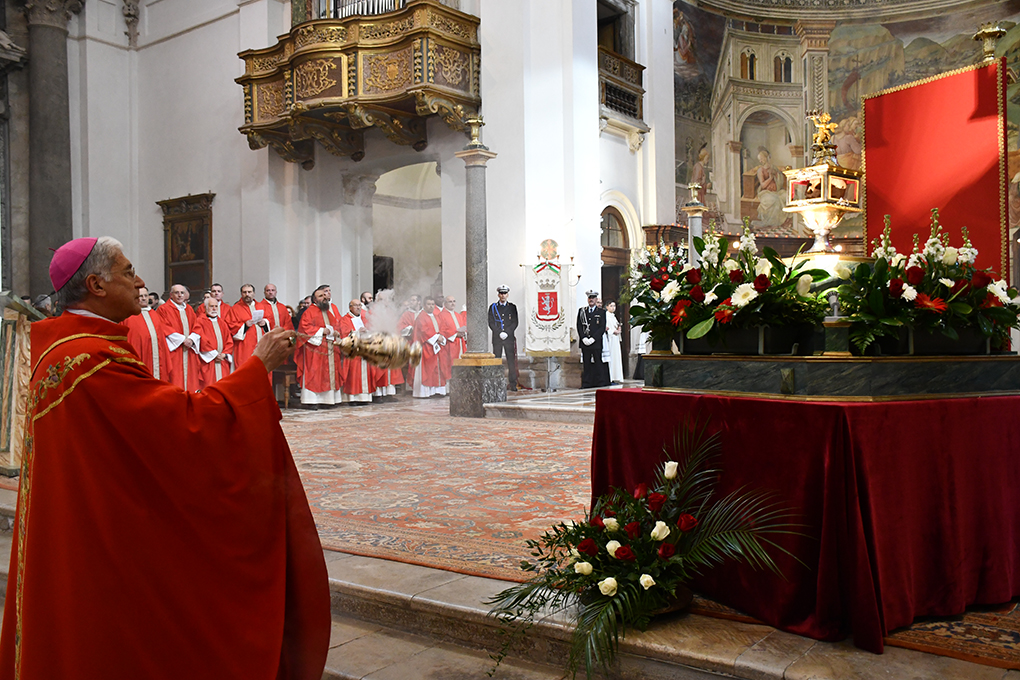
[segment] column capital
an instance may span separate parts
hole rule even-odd
[[[470,148],[454,153],[456,157],[463,159],[467,167],[478,166],[486,166],[488,160],[497,157],[498,154],[487,149],[481,148]]]
[[[344,195],[344,203],[350,205],[356,205],[360,207],[371,207],[373,204],[373,198],[377,189],[376,182],[379,178],[379,175],[367,174],[343,174],[342,179]]]
[[[80,12],[86,0],[20,0],[23,5],[22,10],[27,18],[28,26],[42,25],[54,27],[66,31],[68,22],[71,16]]]
[[[832,32],[836,25],[836,21],[798,21],[794,26],[795,33],[800,38],[801,44],[805,51],[812,50],[819,50],[828,51],[828,42]]]

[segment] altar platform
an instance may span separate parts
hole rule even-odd
[[[769,490],[799,514],[804,535],[781,537],[778,542],[798,559],[773,552],[784,577],[727,563],[694,583],[698,591],[780,629],[821,640],[838,640],[850,633],[857,647],[881,653],[885,634],[920,617],[955,615],[971,604],[1007,602],[1020,593],[1020,466],[1015,463],[1020,440],[1020,396],[996,396],[880,402],[814,401],[680,393],[646,388],[598,392],[592,459],[592,490],[595,497],[615,485],[629,489],[653,479],[654,470],[665,458],[663,443],[671,440],[678,424],[691,415],[707,418],[722,440],[720,494],[745,486]]]

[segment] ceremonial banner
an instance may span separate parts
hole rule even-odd
[[[1008,277],[1008,248],[1006,162],[1005,59],[1000,59],[865,96],[863,105],[865,192],[865,241],[870,255],[871,241],[882,233],[885,215],[891,215],[892,241],[898,252],[910,253],[913,234],[918,233],[922,247],[929,235],[931,208],[939,208],[940,223],[947,229],[952,246],[961,246],[960,227],[967,226],[973,245],[980,251],[976,264],[979,268],[991,267]]]
[[[568,355],[570,350],[570,329],[565,311],[561,303],[566,297],[566,293],[564,265],[559,264],[558,244],[550,238],[542,242],[539,262],[530,268],[526,277],[527,301],[525,308],[526,330],[526,352],[532,356]]]

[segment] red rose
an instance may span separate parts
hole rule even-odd
[[[686,272],[686,281],[692,284],[696,284],[700,283],[702,279],[702,275],[700,269],[691,269]]]
[[[678,518],[678,527],[683,532],[688,532],[694,529],[698,524],[698,520],[692,515],[685,513]]]
[[[762,293],[766,291],[770,287],[771,283],[767,275],[761,274],[756,277],[753,284],[754,288],[757,292]]]
[[[638,484],[633,493],[633,497],[636,499],[642,499],[647,495],[648,491],[648,486],[644,483]]]
[[[705,294],[700,285],[695,285],[691,290],[689,294],[690,298],[696,302],[700,303],[704,302]]]
[[[958,279],[954,284],[950,292],[950,297],[956,296],[956,295],[961,293],[969,286],[969,282],[965,279]]]
[[[894,278],[890,280],[889,289],[890,296],[894,298],[901,298],[904,288],[904,281],[899,278]]]
[[[615,511],[611,509],[606,509],[603,514],[607,517],[615,517],[616,515]]]
[[[991,292],[987,292],[984,301],[980,304],[980,308],[998,307],[1002,307],[1003,303]]]
[[[977,270],[973,274],[971,280],[971,284],[975,289],[979,289],[987,287],[992,282],[992,278],[987,273]]]
[[[637,539],[641,534],[641,528],[640,523],[635,521],[628,524],[624,527],[624,529],[628,536],[632,539]]]
[[[595,541],[591,538],[585,538],[577,547],[578,552],[586,554],[593,557],[598,553],[599,548]]]
[[[622,546],[616,550],[615,554],[615,558],[620,560],[627,561],[636,561],[636,556],[632,549],[628,546]]]
[[[599,529],[604,529],[605,525],[601,517],[597,516],[590,517],[589,524],[592,526]]]
[[[729,272],[730,281],[734,283],[738,283],[742,282],[743,278],[743,273],[740,269],[736,269]]]
[[[678,242],[673,242],[673,248],[678,248],[679,246]]]
[[[657,292],[662,290],[665,286],[669,277],[663,276],[657,276],[653,277],[649,283],[651,289]]]
[[[908,268],[906,271],[907,280],[910,284],[915,286],[920,284],[923,280],[925,272],[921,267],[916,265]]]
[[[654,492],[648,495],[648,505],[651,512],[658,513],[667,501],[667,497],[665,495]]]
[[[668,559],[675,554],[675,546],[670,543],[662,543],[658,551],[658,556],[663,559]]]

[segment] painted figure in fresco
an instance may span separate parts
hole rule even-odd
[[[756,171],[756,176],[758,187],[757,197],[759,201],[758,211],[760,226],[778,226],[787,220],[787,215],[782,211],[786,201],[783,189],[784,174],[772,164],[770,151],[760,147],[758,154],[759,165]]]
[[[694,28],[684,15],[678,8],[674,7],[673,17],[674,21],[674,68],[676,72],[682,75],[690,70],[690,65],[695,65],[697,61],[695,50],[695,37]]]
[[[689,184],[697,184],[701,187],[697,192],[697,201],[704,203],[709,184],[708,179],[707,165],[710,155],[707,143],[701,145],[697,160],[692,169]]]
[[[833,139],[836,149],[837,162],[844,167],[857,170],[861,168],[862,154],[862,146],[858,136],[859,124],[857,117],[852,116],[840,122],[839,127]]]

